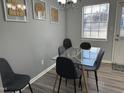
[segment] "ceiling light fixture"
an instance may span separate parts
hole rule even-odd
[[[67,4],[73,4],[77,3],[77,0],[58,0],[59,3],[64,5]]]

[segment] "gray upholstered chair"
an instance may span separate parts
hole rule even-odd
[[[100,49],[100,50],[97,57],[95,62],[93,66],[86,66],[85,64],[84,69],[87,71],[93,71],[95,75],[96,83],[98,93],[99,91],[98,84],[98,80],[97,71],[99,68],[101,64],[104,53],[105,52],[104,49]]]
[[[14,92],[15,93],[15,91],[19,91],[21,93],[21,89],[22,89],[28,84],[31,91],[31,93],[33,93],[32,89],[29,82],[30,81],[30,77],[28,75],[18,74],[14,73],[7,61],[6,59],[2,58],[0,58],[0,69],[1,77],[3,85],[4,90],[6,93],[6,91],[10,92]]]
[[[65,52],[65,48],[62,46],[61,45],[58,49],[58,54],[59,56]]]

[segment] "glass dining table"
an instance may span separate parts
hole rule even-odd
[[[84,50],[79,48],[74,48],[72,47],[68,49],[61,55],[60,56],[69,58],[70,59],[76,64],[77,64],[81,65],[82,69],[82,77],[84,78],[82,78],[85,88],[84,92],[82,93],[86,92],[84,93],[88,93],[88,82],[87,84],[88,80],[88,79],[86,75],[87,75],[84,69],[83,70],[83,66],[88,65],[89,66],[93,66],[94,65],[97,58],[98,54],[100,50],[100,48],[98,47],[92,47],[88,50]]]
[[[67,50],[61,55],[60,56],[69,58],[75,63],[77,63],[83,65],[93,66],[96,60],[98,54],[100,50],[100,48],[98,47],[92,47],[88,50],[84,50],[79,48],[74,48],[72,47]]]

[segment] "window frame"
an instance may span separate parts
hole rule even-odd
[[[88,5],[84,5],[82,8],[82,23],[81,27],[82,25],[81,34],[81,39],[91,41],[108,41],[108,34],[109,26],[110,12],[110,3],[109,2],[105,2],[105,3],[96,4]],[[107,33],[107,34],[106,38],[92,38],[84,37],[84,24],[83,26],[84,22],[83,20],[84,18],[84,14],[85,16],[84,11],[84,7],[87,6],[99,5],[103,5],[101,4],[108,4],[109,6],[109,8],[107,20],[109,22],[98,22],[101,23],[107,23],[107,29],[106,27],[107,31],[106,29]],[[93,23],[91,22],[89,22],[89,23]],[[98,30],[99,30],[99,29],[98,28]],[[91,32],[91,31],[90,30],[90,32]],[[88,22],[87,22],[87,23],[88,23]]]

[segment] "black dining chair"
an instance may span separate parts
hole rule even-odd
[[[65,50],[66,50],[71,47],[72,47],[72,43],[70,39],[69,38],[65,38],[63,41],[63,45],[58,48],[58,54],[59,56],[65,52]]]
[[[91,48],[91,44],[88,42],[83,42],[80,44],[80,48],[85,50],[89,50]]]
[[[72,48],[72,44],[71,39],[67,38],[65,38],[63,42],[63,47],[66,49],[70,48],[71,46]]]
[[[77,69],[74,65],[74,64],[71,59],[63,57],[58,57],[56,61],[56,71],[57,73],[60,77],[58,89],[58,93],[59,93],[61,82],[62,78],[71,79],[75,80],[74,81],[74,92],[76,93],[76,79],[79,79],[79,82],[81,85],[82,88],[81,80],[82,76],[81,70]]]
[[[66,50],[63,45],[61,46],[59,46],[58,49],[58,56],[60,57],[65,51]],[[57,73],[56,76],[56,77],[53,89],[53,93],[54,93],[57,81],[58,77]],[[67,79],[65,79],[65,83],[67,87]],[[63,40],[63,42],[64,42],[64,41]]]
[[[66,37],[63,41],[63,45],[58,48],[58,55],[61,56],[61,54],[62,54],[68,49],[72,47],[72,44],[71,39],[67,38]],[[67,78],[65,82],[66,82],[66,86],[67,84]]]
[[[93,71],[95,75],[96,84],[97,88],[97,92],[99,92],[98,84],[98,80],[97,71],[99,68],[101,64],[104,53],[105,52],[104,49],[100,49],[100,50],[97,57],[95,62],[93,66],[86,66],[85,64],[84,69],[87,71]]]
[[[15,91],[19,91],[21,93],[21,89],[23,89],[26,85],[30,85],[29,86],[31,93],[33,93],[31,86],[29,82],[30,81],[30,77],[27,75],[20,74],[14,73],[6,59],[2,58],[0,58],[0,71],[3,87],[5,92],[14,92],[15,93]]]
[[[65,52],[65,50],[66,50],[71,47],[72,47],[72,43],[70,39],[69,38],[65,38],[63,41],[63,45],[61,46],[59,46],[58,50],[58,54],[59,56]]]

